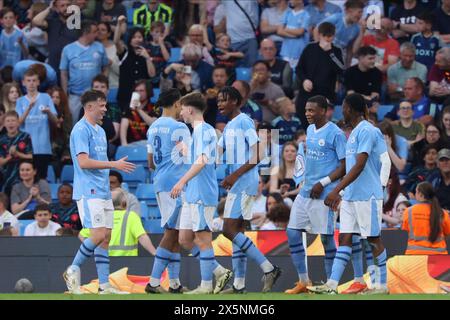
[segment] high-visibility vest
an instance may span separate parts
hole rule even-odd
[[[428,240],[430,233],[430,226],[431,204],[427,203],[421,203],[405,209],[403,220],[402,229],[408,231],[408,242],[407,249],[405,253],[407,255],[424,255],[447,254],[445,236],[450,235],[450,220],[448,212],[444,210],[443,217],[441,224],[441,230],[436,241],[432,243]]]
[[[151,23],[156,21],[160,21],[166,24],[170,23],[172,20],[172,15],[173,11],[171,7],[164,4],[160,3],[157,10],[154,12],[150,12],[148,8],[147,4],[145,4],[135,10],[133,14],[133,26],[140,26],[145,29],[146,35],[150,31]]]

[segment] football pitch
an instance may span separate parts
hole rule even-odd
[[[241,300],[300,300],[304,301],[325,300],[414,300],[450,300],[450,294],[412,294],[390,295],[319,295],[309,294],[289,295],[282,293],[271,293],[267,294],[257,293],[250,293],[246,294],[208,295],[184,295],[180,294],[172,295],[168,294],[160,295],[131,294],[129,295],[102,295],[90,294],[80,295],[58,294],[0,294],[0,300],[181,300],[211,300],[216,301]]]

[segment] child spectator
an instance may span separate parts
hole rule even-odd
[[[46,60],[49,54],[48,47],[48,38],[47,33],[40,28],[36,26],[31,23],[34,17],[46,9],[48,5],[44,3],[39,2],[37,3],[33,3],[30,8],[27,12],[27,18],[29,22],[22,30],[27,41],[29,48],[29,55],[38,61],[43,62]]]
[[[411,41],[416,47],[416,61],[423,64],[430,70],[433,65],[435,61],[435,57],[436,53],[440,48],[445,46],[441,39],[433,33],[433,20],[434,16],[428,12],[424,12],[417,17],[417,22],[419,33],[414,34],[411,39]]]
[[[50,209],[48,204],[41,204],[36,207],[34,215],[35,222],[31,223],[26,227],[24,232],[24,236],[56,236],[56,232],[61,226],[57,223],[51,221],[51,214]]]
[[[403,219],[403,214],[406,208],[410,207],[411,203],[408,201],[402,201],[397,204],[395,210],[390,211],[387,213],[382,213],[382,219],[384,220],[386,227],[391,228],[401,228],[401,226]]]
[[[3,28],[0,35],[0,68],[3,68],[5,66],[14,66],[16,63],[25,58],[28,57],[28,47],[27,41],[22,31],[15,27],[16,23],[16,19],[15,14],[12,9],[7,8],[3,8],[0,12],[0,21]]]
[[[274,119],[271,124],[274,129],[279,130],[279,141],[280,145],[284,145],[286,142],[294,140],[295,133],[301,128],[301,123],[299,118],[295,117],[295,107],[294,103],[288,97],[283,97],[276,100],[276,102],[279,106],[281,115]]]
[[[43,179],[37,179],[36,170],[33,163],[31,161],[25,160],[19,164],[19,174],[21,182],[18,183],[13,186],[11,194],[11,205],[12,213],[16,215],[23,211],[30,211],[34,210],[38,204],[49,204],[51,201],[51,195],[49,186],[47,181]]]
[[[416,143],[424,138],[424,125],[420,122],[413,119],[414,114],[413,107],[412,103],[405,100],[400,103],[397,113],[400,121],[393,123],[393,127],[395,134],[399,135],[406,139],[409,145]]]
[[[226,34],[221,34],[217,35],[216,42],[216,46],[212,47],[211,54],[214,60],[214,65],[223,65],[233,71],[233,79],[234,77],[234,69],[236,68],[238,61],[244,57],[244,53],[237,51],[233,51],[231,48],[231,38]]]
[[[8,196],[4,193],[0,193],[0,230],[3,230],[7,228],[11,228],[12,234],[10,235],[15,236],[19,235],[18,234],[19,228],[19,223],[16,217],[11,213],[7,210],[7,209],[9,205],[9,201]]]
[[[261,226],[260,230],[286,230],[289,220],[290,212],[290,208],[286,204],[282,203],[283,204],[277,204],[272,207],[266,215],[267,220],[268,220],[265,224]]]
[[[294,69],[297,65],[299,59],[303,50],[309,42],[309,34],[308,30],[310,22],[309,21],[310,18],[308,13],[304,9],[303,0],[290,0],[292,8],[288,9],[284,16],[282,25],[278,27],[277,34],[283,38],[283,40],[280,55],[284,60],[289,62],[290,66]]]
[[[17,101],[22,94],[21,91],[19,84],[15,82],[10,82],[5,84],[4,84],[2,88],[2,102],[5,108],[5,112],[11,111],[15,111],[16,109],[16,105]]]
[[[166,66],[167,62],[170,58],[170,51],[169,51],[171,47],[169,43],[164,41],[165,25],[161,21],[157,21],[152,23],[150,30],[151,39],[150,43],[148,47],[150,50],[150,56],[154,65],[155,69],[155,75],[152,79],[152,83],[154,87],[158,87],[159,85],[161,73]]]
[[[72,201],[73,187],[69,184],[66,183],[61,185],[58,189],[58,202],[50,204],[50,211],[52,215],[51,220],[59,224],[61,227],[68,228],[75,230],[81,230],[82,226],[76,203],[73,199]]]
[[[32,160],[32,145],[30,136],[26,133],[19,130],[19,115],[14,111],[8,111],[5,115],[5,126],[7,133],[0,136],[0,165],[4,180],[2,183],[1,191],[9,195],[14,184],[19,181],[19,163],[23,160]]]
[[[28,70],[25,74],[22,83],[27,90],[27,94],[17,100],[17,105],[16,109],[19,116],[19,122],[23,127],[24,131],[31,135],[33,150],[33,161],[35,162],[38,174],[38,177],[45,179],[47,176],[47,170],[52,158],[52,150],[50,136],[50,128],[49,121],[54,125],[58,124],[57,113],[52,100],[48,94],[39,92],[38,87],[40,83],[38,75],[34,70]]]

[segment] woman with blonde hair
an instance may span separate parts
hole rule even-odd
[[[1,93],[1,100],[0,102],[4,105],[5,109],[5,113],[9,111],[15,111],[16,109],[16,102],[18,98],[22,96],[22,93],[19,84],[15,82],[10,82],[3,85]]]
[[[283,145],[281,153],[281,160],[279,166],[274,167],[271,173],[270,182],[270,192],[273,193],[278,192],[285,198],[289,197],[294,200],[300,189],[296,187],[296,184],[293,178],[295,169],[295,164],[298,147],[294,141],[288,141]]]

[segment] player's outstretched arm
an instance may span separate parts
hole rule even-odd
[[[199,173],[205,167],[208,162],[208,157],[204,154],[202,154],[202,155],[198,157],[194,163],[190,168],[180,180],[173,188],[171,191],[171,197],[173,198],[177,198],[181,193],[184,187],[187,183],[189,181]]]
[[[84,153],[80,153],[77,157],[78,162],[82,170],[83,169],[116,169],[128,173],[134,171],[136,165],[130,162],[126,161],[128,157],[124,157],[119,160],[115,161],[104,161],[94,160],[89,158],[88,154]]]

